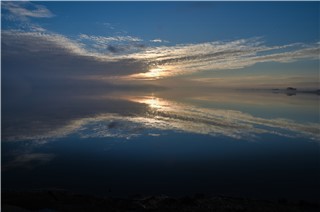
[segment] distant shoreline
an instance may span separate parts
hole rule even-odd
[[[278,94],[278,93],[282,94],[286,94],[290,96],[290,95],[303,94],[311,94],[320,95],[320,89],[299,89],[293,90],[274,88],[248,88],[244,89],[234,89],[234,91],[245,92],[265,92]]]
[[[88,211],[86,210],[99,211],[103,210],[110,211],[204,211],[202,212],[211,211],[235,211],[291,211],[316,211],[320,208],[319,203],[304,201],[291,202],[285,199],[280,199],[277,201],[263,200],[259,200],[244,198],[239,198],[224,196],[208,196],[201,194],[192,196],[176,197],[170,197],[162,195],[154,196],[137,196],[125,198],[105,197],[83,194],[78,194],[61,190],[49,190],[45,191],[2,192],[2,211],[19,211],[49,209],[61,211]]]

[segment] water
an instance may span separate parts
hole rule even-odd
[[[314,94],[298,94],[293,96],[265,91],[254,92],[193,90],[131,91],[77,92],[67,90],[56,92],[40,89],[16,95],[9,95],[4,91],[2,104],[2,190],[63,189],[78,192],[111,196],[125,196],[139,194],[192,195],[198,193],[272,199],[286,198],[291,199],[317,200],[320,196],[319,107],[319,96]]]

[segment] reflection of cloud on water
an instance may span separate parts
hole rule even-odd
[[[126,98],[130,101],[148,105],[148,108],[143,115],[121,115],[117,113],[102,113],[93,117],[77,119],[71,121],[67,124],[55,130],[44,130],[42,134],[32,135],[17,135],[9,137],[7,140],[47,140],[59,138],[74,134],[78,135],[82,138],[103,137],[115,137],[127,139],[141,135],[155,136],[153,132],[150,133],[150,129],[165,130],[172,130],[180,132],[184,132],[202,134],[217,136],[221,135],[237,139],[241,139],[254,140],[259,134],[266,133],[288,137],[306,137],[312,140],[320,140],[319,130],[320,126],[318,123],[312,123],[302,124],[286,119],[268,119],[256,117],[249,114],[234,110],[216,109],[203,108],[175,102],[149,96],[143,97]]]
[[[268,119],[256,117],[249,114],[240,112],[240,111],[220,109],[210,109],[197,107],[189,105],[166,101],[158,98],[150,97],[146,97],[142,98],[131,98],[130,100],[148,104],[150,105],[147,117],[152,117],[151,119],[156,121],[147,122],[147,124],[151,124],[152,127],[163,129],[172,129],[195,133],[215,135],[222,135],[237,138],[244,138],[248,139],[253,138],[260,133],[269,133],[289,137],[306,136],[313,140],[319,140],[320,138],[319,132],[320,126],[318,123],[299,124],[291,120],[278,118],[279,119]]]
[[[31,169],[35,167],[36,166],[44,164],[52,160],[55,156],[54,154],[35,153],[26,153],[17,156],[12,160],[6,164],[2,167],[2,170],[6,170],[18,167],[23,167],[29,169]]]

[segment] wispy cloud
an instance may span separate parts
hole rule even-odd
[[[89,56],[90,52],[83,48],[83,44],[79,43],[59,34],[50,33],[46,32],[26,32],[18,30],[2,30],[2,38],[3,36],[2,42],[7,48],[4,49],[4,55],[16,54],[19,55],[20,53],[15,50],[19,47],[22,51],[20,57],[24,57],[23,56],[24,51],[34,52],[35,55],[38,52],[56,53],[60,53],[64,51],[74,55],[85,55]]]
[[[53,154],[33,153],[25,153],[15,157],[14,159],[5,164],[4,165],[2,169],[5,170],[6,170],[19,167],[20,168],[32,169],[33,168],[36,166],[42,165],[54,159],[55,155]]]
[[[6,80],[8,76],[16,75],[18,77],[23,76],[27,76],[28,80],[34,79],[33,81],[41,79],[53,79],[67,80],[71,78],[81,78],[99,76],[117,76],[126,75],[148,70],[147,64],[135,59],[118,57],[106,54],[102,54],[94,50],[85,48],[85,44],[68,38],[62,35],[45,32],[31,32],[9,31],[2,31],[2,53],[3,75]],[[10,66],[14,60],[16,65]],[[13,81],[16,78],[12,77]]]
[[[143,41],[143,40],[137,37],[129,36],[97,36],[84,34],[80,34],[79,37],[80,39],[85,40],[90,40],[95,42],[99,44],[107,44],[113,42],[138,42]]]
[[[308,45],[300,44],[293,44],[278,46],[266,46],[260,39],[255,38],[251,39],[244,39],[226,42],[212,42],[197,44],[185,44],[173,46],[150,47],[141,52],[129,56],[138,59],[146,59],[154,67],[151,69],[157,69],[159,77],[165,77],[188,74],[208,70],[215,71],[220,70],[244,68],[262,62],[291,62],[303,59],[319,59],[319,45],[317,44]],[[154,75],[151,70],[149,73],[136,75],[132,76],[139,78],[152,78]]]
[[[36,3],[26,2],[7,2],[1,2],[4,12],[3,17],[19,21],[16,30],[2,30],[2,42],[4,46],[2,50],[5,65],[3,71],[6,75],[7,61],[21,61],[24,67],[30,67],[28,75],[33,75],[38,78],[42,76],[52,78],[56,76],[63,78],[71,78],[104,80],[108,79],[129,80],[135,79],[152,80],[191,74],[204,71],[216,71],[245,68],[259,63],[270,62],[288,63],[303,60],[319,60],[320,50],[319,42],[311,44],[295,43],[272,46],[268,45],[260,38],[249,38],[236,40],[178,44],[166,45],[167,41],[160,38],[149,40],[134,36],[126,35],[105,35],[81,34],[72,38],[60,34],[49,32],[41,26],[31,22],[31,18],[47,18],[55,16],[52,12],[44,6]],[[22,64],[19,68],[17,65],[11,68],[11,73],[22,74],[16,70],[21,70]],[[104,26],[114,29],[113,25],[109,23],[103,23]]]
[[[169,41],[164,40],[157,38],[159,39],[154,39],[149,41],[155,43],[164,43],[162,42],[166,43]]]
[[[122,54],[126,54],[134,52],[137,52],[146,47],[145,46],[145,45],[140,42],[144,41],[140,38],[132,36],[97,36],[84,34],[80,34],[78,40],[85,44],[87,48],[91,49],[97,52],[99,52],[105,54],[109,53],[116,54],[120,53]]]
[[[7,16],[8,18],[17,19],[36,18],[49,18],[54,16],[54,14],[48,9],[45,6],[29,2],[24,1],[14,2],[4,1],[6,2],[1,2],[2,8],[8,11],[11,15]]]
[[[12,31],[2,31],[2,42],[4,46],[2,53],[6,59],[10,59],[9,56],[18,61],[24,58],[45,58],[41,59],[29,60],[29,66],[36,66],[41,65],[41,69],[37,73],[41,75],[40,71],[44,71],[43,66],[51,67],[57,70],[65,70],[64,75],[70,77],[86,76],[104,80],[109,77],[122,76],[118,79],[156,79],[181,75],[185,75],[203,71],[217,71],[242,68],[251,66],[257,63],[268,62],[273,62],[286,63],[300,60],[319,59],[320,44],[316,43],[307,45],[298,43],[274,46],[267,46],[260,38],[244,39],[229,41],[220,41],[195,44],[183,44],[171,46],[146,46],[140,42],[142,39],[130,36],[122,36],[106,37],[81,34],[78,39],[71,39],[62,35],[48,32],[34,32]],[[48,58],[56,58],[56,62],[51,64]],[[59,74],[59,72],[53,72],[50,74]],[[75,71],[66,71],[67,68]]]
[[[104,26],[108,29],[114,30],[115,28],[113,24],[106,22],[102,23],[103,27]]]

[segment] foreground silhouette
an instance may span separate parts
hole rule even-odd
[[[295,202],[290,202],[285,199],[281,199],[277,201],[266,201],[243,198],[235,198],[223,196],[216,196],[212,197],[199,194],[192,197],[178,197],[156,196],[150,196],[146,197],[138,196],[127,198],[100,197],[94,196],[70,193],[65,191],[36,191],[34,192],[11,192],[3,193],[2,206],[2,211],[46,210],[69,211],[154,211],[201,211],[205,212],[210,211],[215,211],[219,212],[228,211],[253,211],[257,212],[262,211],[267,212],[276,211],[280,212],[285,211],[318,211],[319,207],[319,203],[312,203],[303,201]]]

